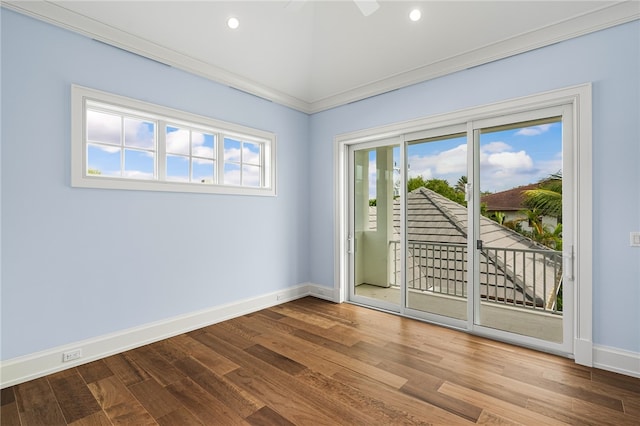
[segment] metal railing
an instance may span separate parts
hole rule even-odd
[[[536,249],[521,249],[490,247],[483,247],[480,251],[480,293],[481,299],[489,302],[521,308],[560,314],[562,309],[558,302],[558,295],[561,291],[562,279],[562,253],[554,250]],[[467,252],[467,244],[439,243],[431,243],[415,241],[408,241],[406,271],[408,289],[418,291],[466,298],[468,277]],[[392,285],[400,285],[400,241],[390,241],[389,245],[392,267],[390,281]]]

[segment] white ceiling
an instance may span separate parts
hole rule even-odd
[[[4,2],[7,7],[82,33],[94,38],[305,112],[315,112],[529,50],[621,23],[640,18],[640,1],[379,1],[379,9],[366,18],[353,1],[118,1]],[[408,19],[409,11],[415,7],[420,8],[424,17],[416,23]],[[229,16],[240,18],[240,27],[233,31],[225,25]]]

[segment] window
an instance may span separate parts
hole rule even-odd
[[[72,86],[72,186],[77,187],[237,194],[254,195],[275,195],[275,134],[220,121],[78,86]]]

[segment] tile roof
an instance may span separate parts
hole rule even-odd
[[[466,295],[467,267],[467,255],[466,251],[468,214],[467,208],[425,188],[419,188],[407,194],[407,233],[409,248],[407,263],[407,278],[412,285],[423,290],[443,292],[460,296]],[[559,253],[537,243],[532,240],[485,217],[480,217],[480,233],[483,246],[480,262],[480,294],[490,299],[537,306],[549,306],[561,276],[561,257]],[[400,217],[400,201],[394,202],[394,240],[399,241]],[[401,258],[397,252],[396,263]]]
[[[528,185],[522,186],[499,192],[482,196],[481,196],[480,200],[482,203],[486,203],[488,211],[517,211],[525,209],[524,202],[524,196],[523,192],[527,190],[537,189],[540,184],[530,184]]]

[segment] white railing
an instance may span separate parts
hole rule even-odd
[[[562,253],[549,249],[516,249],[492,247],[483,247],[480,251],[480,291],[481,299],[489,302],[526,309],[561,314],[562,308],[558,295],[561,291],[562,280]],[[467,298],[467,244],[433,243],[408,241],[406,272],[408,288],[412,290]],[[398,285],[400,279],[399,268],[400,262],[399,241],[390,241],[389,245],[392,267],[390,281],[391,285]]]

